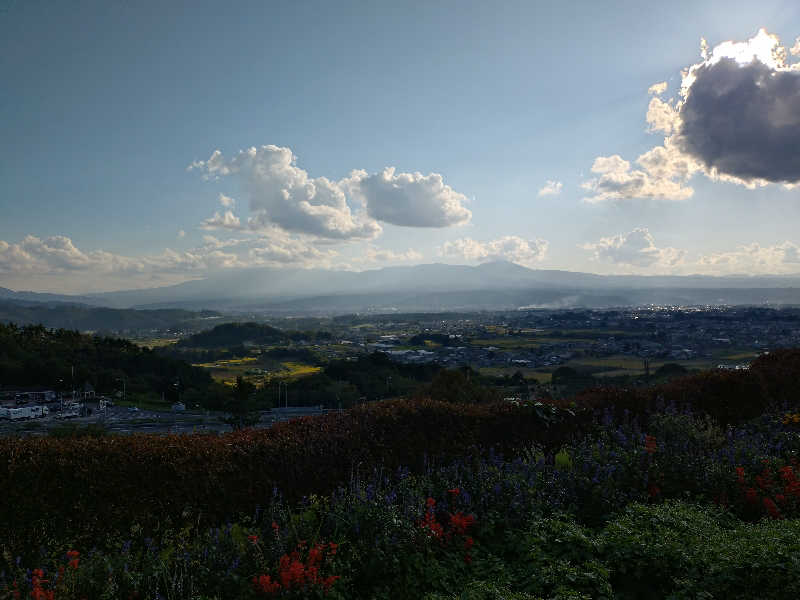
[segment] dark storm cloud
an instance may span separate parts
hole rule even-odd
[[[694,70],[695,79],[689,88],[688,94],[680,109],[681,124],[678,140],[682,150],[700,161],[709,169],[747,181],[761,179],[775,183],[800,181],[800,70],[776,70],[757,60],[741,66],[733,58],[723,58],[712,64],[705,64]]]

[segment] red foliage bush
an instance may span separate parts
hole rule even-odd
[[[187,508],[210,519],[223,519],[238,512],[248,512],[271,497],[275,486],[291,500],[313,493],[325,493],[349,478],[355,469],[408,467],[421,470],[427,459],[461,457],[477,446],[509,451],[532,440],[555,444],[569,432],[568,425],[545,427],[534,412],[503,405],[456,405],[430,400],[396,400],[361,406],[346,412],[306,418],[276,425],[269,429],[247,430],[220,435],[136,435],[73,439],[37,438],[0,440],[0,537],[34,534],[44,522],[49,533],[124,530],[135,522],[148,526],[181,515]]]
[[[748,370],[709,370],[675,379],[666,384],[645,389],[597,388],[580,393],[570,400],[577,408],[586,408],[596,411],[609,409],[619,418],[626,411],[632,415],[644,415],[668,405],[687,407],[698,413],[707,413],[723,425],[740,423],[786,404],[797,404],[800,387],[800,349],[790,350],[779,350],[758,358]]]

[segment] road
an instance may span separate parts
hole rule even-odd
[[[109,433],[126,434],[135,433],[184,434],[222,432],[231,431],[231,426],[221,421],[224,413],[198,410],[181,412],[145,410],[135,410],[131,407],[109,407],[102,411],[98,410],[97,403],[85,403],[86,408],[91,409],[91,415],[82,417],[60,418],[57,413],[58,405],[51,408],[51,414],[47,417],[17,421],[0,420],[0,437],[12,435],[45,435],[51,429],[68,424],[74,424],[81,427],[91,424],[102,425]],[[261,413],[261,419],[255,428],[269,428],[273,423],[313,414],[322,414],[322,410],[289,407],[289,410],[279,409],[274,412],[265,411]]]

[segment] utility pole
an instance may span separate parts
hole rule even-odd
[[[121,381],[123,384],[123,404],[125,403],[126,397],[126,378],[124,374],[123,374],[122,378],[117,378],[117,381]]]

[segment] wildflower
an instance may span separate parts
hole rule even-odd
[[[774,502],[770,498],[764,497],[763,502],[764,506],[769,514],[771,518],[777,519],[781,518],[780,512]]]
[[[456,534],[464,534],[469,527],[475,522],[475,517],[472,515],[465,515],[460,511],[450,516],[450,524]]]
[[[753,503],[753,504],[757,502],[757,493],[755,489],[751,487],[746,490],[746,498],[748,502]]]
[[[795,476],[793,468],[791,465],[787,465],[779,469],[780,475],[783,480],[788,483],[795,481]]]
[[[257,590],[267,594],[275,594],[279,592],[281,587],[280,583],[276,581],[272,581],[271,576],[265,574],[258,577],[253,577],[252,581]]]
[[[450,489],[447,492],[453,495],[458,495],[460,492],[460,490],[457,486],[456,488]]]
[[[655,437],[650,435],[645,435],[645,451],[651,454],[655,452],[657,448],[657,443]]]
[[[736,467],[737,478],[738,478],[739,483],[744,483],[744,468],[742,467]]]
[[[426,499],[426,505],[428,508],[432,508],[436,505],[436,501],[431,497],[428,497],[427,501]]]
[[[654,484],[650,484],[648,490],[649,497],[653,498],[657,497],[660,493],[661,491],[659,487]]]
[[[248,538],[249,542],[255,545],[258,541],[258,535],[248,535]]]
[[[464,541],[464,546],[465,550],[469,550],[474,545],[474,541],[472,537],[468,536],[467,536]]]
[[[341,577],[337,575],[333,575],[325,578],[322,582],[323,587],[326,594],[330,590],[331,586]]]
[[[279,534],[279,526],[274,520],[271,525],[271,527],[273,531],[276,536]]]
[[[333,556],[336,555],[337,550],[338,548],[338,544],[332,542],[330,543],[329,544],[329,555]]]

